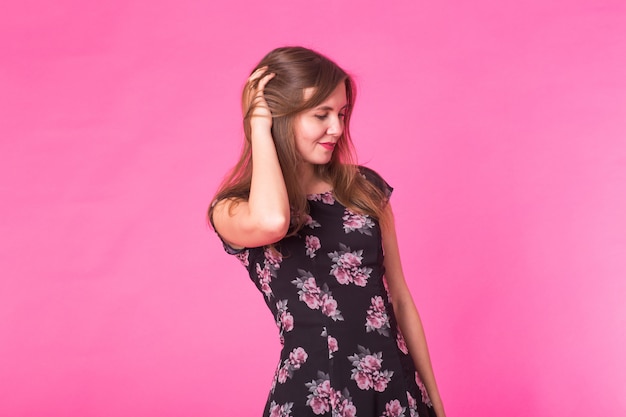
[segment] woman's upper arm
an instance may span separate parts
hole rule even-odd
[[[384,254],[385,275],[393,303],[400,302],[406,296],[411,297],[405,280],[401,262],[392,208],[389,202],[385,208],[383,217],[381,223],[382,242]]]
[[[248,201],[242,200],[224,199],[215,203],[211,211],[211,221],[216,231],[225,243],[235,249],[247,247],[258,247],[274,243],[281,239],[286,235],[289,224],[289,219],[285,219],[280,216],[266,216],[262,218],[255,217],[250,213]]]

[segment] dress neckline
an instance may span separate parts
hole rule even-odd
[[[316,196],[320,196],[328,194],[332,194],[333,193],[333,189],[331,189],[324,192],[316,193],[310,193],[306,194],[307,197],[311,196],[312,197]]]

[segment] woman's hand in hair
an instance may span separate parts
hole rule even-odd
[[[258,68],[249,78],[242,93],[242,109],[245,120],[244,128],[251,147],[247,147],[252,163],[248,164],[248,155],[244,154],[239,164],[241,176],[236,178],[232,189],[239,190],[235,197],[225,198],[217,202],[213,209],[213,222],[216,230],[227,244],[236,249],[246,247],[250,248],[268,245],[277,242],[285,236],[290,224],[290,211],[289,198],[272,134],[272,115],[264,95],[266,85],[276,75],[267,71],[267,67]],[[240,196],[246,187],[245,181],[249,181],[249,194],[247,199]],[[246,171],[251,168],[251,174]]]
[[[243,106],[243,115],[250,118],[250,125],[253,130],[260,129],[265,129],[270,130],[272,125],[272,114],[264,97],[264,89],[267,84],[275,75],[275,73],[267,73],[267,67],[262,67],[253,72],[249,78],[244,89]]]

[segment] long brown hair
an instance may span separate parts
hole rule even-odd
[[[272,134],[288,195],[292,214],[290,234],[295,234],[304,224],[308,210],[308,201],[296,175],[300,157],[295,147],[294,120],[298,113],[316,107],[329,97],[340,82],[345,83],[346,90],[347,106],[344,118],[344,129],[328,164],[314,166],[316,176],[332,185],[335,198],[343,205],[357,212],[380,219],[384,206],[385,197],[384,192],[360,175],[350,134],[349,124],[355,100],[356,90],[352,78],[334,62],[317,52],[301,47],[282,47],[272,51],[261,60],[252,72],[267,66],[265,73],[276,73],[275,77],[268,82],[262,92],[273,117]],[[252,173],[252,158],[250,117],[254,109],[252,104],[243,117],[245,140],[239,160],[221,184],[213,200],[230,199],[235,203],[249,198]],[[305,99],[304,89],[313,87],[313,95]],[[244,91],[242,101],[248,100]],[[244,101],[243,108],[248,105]]]

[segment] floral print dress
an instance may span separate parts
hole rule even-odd
[[[423,417],[435,415],[426,391],[418,375],[396,322],[384,280],[383,254],[380,227],[376,220],[366,215],[357,214],[336,201],[332,192],[308,195],[310,209],[307,224],[297,235],[285,238],[276,244],[274,251],[268,247],[249,248],[237,251],[225,245],[226,250],[239,259],[260,291],[276,322],[282,347],[281,355],[273,380],[263,416],[278,417],[330,416],[337,417]],[[360,173],[390,196],[392,188],[372,170],[360,166]]]

